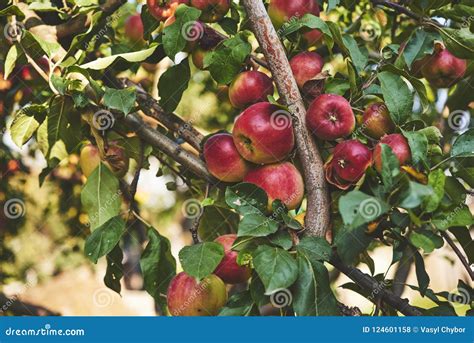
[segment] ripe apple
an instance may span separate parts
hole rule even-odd
[[[467,69],[467,64],[466,60],[460,59],[455,56],[440,44],[437,44],[433,54],[424,58],[422,67],[421,68],[421,72],[425,79],[433,86],[437,88],[448,88],[452,86],[462,79]]]
[[[204,145],[204,156],[209,172],[218,179],[225,182],[237,182],[242,181],[248,170],[248,164],[240,155],[235,146],[232,135],[227,133],[218,133],[207,139]]]
[[[233,130],[233,136],[236,147],[243,158],[256,164],[271,163],[285,159],[293,149],[295,140],[293,130],[291,118],[289,114],[278,106],[265,102],[260,102],[249,107],[236,118]]]
[[[229,234],[223,235],[215,239],[215,242],[219,243],[224,247],[225,255],[223,259],[217,267],[213,273],[223,280],[226,284],[236,284],[246,282],[250,278],[251,274],[251,269],[245,266],[241,266],[237,264],[237,260],[238,252],[232,250],[232,246],[237,237],[237,234]]]
[[[219,21],[226,15],[230,8],[230,0],[191,0],[191,6],[196,8],[202,11],[200,18],[203,22],[211,23]]]
[[[382,149],[382,144],[386,144],[390,147],[392,151],[398,159],[401,166],[410,161],[411,159],[411,151],[407,139],[403,135],[399,134],[389,134],[391,135],[384,136],[379,142],[375,148],[373,157],[374,159],[375,166],[378,172],[382,172],[382,155],[381,157]]]
[[[332,155],[324,165],[325,173],[327,181],[332,184],[341,189],[347,189],[358,181],[363,175],[372,162],[372,152],[363,144],[357,140],[349,140],[337,144]]]
[[[218,32],[211,28],[203,25],[203,33],[201,39],[199,39],[197,46],[193,49],[192,54],[192,60],[194,65],[200,70],[204,70],[204,59],[207,52],[214,49],[217,45],[223,41],[223,37]]]
[[[259,71],[246,71],[237,75],[231,84],[229,90],[229,98],[232,105],[237,108],[243,108],[249,105],[259,102],[266,101],[268,95],[273,95],[274,91],[274,87],[271,78]]]
[[[307,81],[311,80],[321,72],[324,64],[323,58],[318,54],[314,52],[305,51],[294,56],[290,61],[290,66],[298,86],[302,90],[304,85]]]
[[[84,176],[89,177],[92,173],[98,166],[101,160],[99,149],[95,146],[91,144],[86,144],[82,149],[80,153],[80,157],[79,164],[81,168],[82,172]]]
[[[353,131],[355,127],[355,118],[350,104],[343,96],[332,94],[322,94],[312,102],[307,111],[307,122],[309,127],[318,138],[325,140],[335,140],[350,135]]]
[[[159,21],[163,21],[170,17],[174,15],[177,7],[181,4],[189,4],[189,0],[147,0],[147,4],[150,14],[155,17]]]
[[[304,185],[302,176],[296,167],[291,162],[283,162],[285,163],[280,163],[261,166],[249,171],[244,178],[244,182],[252,183],[265,190],[269,198],[268,209],[270,210],[274,200],[279,199],[285,204],[287,208],[291,210],[296,208],[301,202],[304,196]]]
[[[227,300],[227,291],[224,283],[220,278],[215,275],[210,275],[206,277],[199,282],[194,278],[182,271],[174,277],[171,281],[168,289],[167,296],[168,309],[173,316],[214,316],[218,314],[220,310],[225,304]]]
[[[144,29],[140,14],[136,14],[131,16],[126,20],[125,25],[125,35],[133,42],[139,42],[143,40],[143,37]]]
[[[366,134],[375,139],[379,139],[386,134],[392,133],[395,129],[395,125],[392,120],[389,113],[388,109],[384,103],[377,102],[371,104],[366,108],[362,118],[363,122],[362,126]]]

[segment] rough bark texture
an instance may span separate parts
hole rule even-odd
[[[328,192],[323,170],[323,163],[317,147],[306,124],[306,110],[302,98],[295,81],[284,49],[261,0],[244,0],[243,2],[255,35],[265,56],[268,66],[271,71],[279,93],[293,118],[293,123],[296,139],[297,149],[303,168],[308,202],[305,220],[305,225],[308,235],[323,237],[330,224],[329,201]]]

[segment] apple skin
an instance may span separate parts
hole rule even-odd
[[[206,52],[206,51],[199,46],[192,50],[192,61],[195,67],[200,70],[204,70],[204,59]]]
[[[104,164],[119,178],[123,177],[127,172],[129,168],[129,158],[123,148],[118,145],[116,141],[110,141],[106,155],[104,158]],[[99,165],[101,161],[101,155],[99,149],[95,146],[91,144],[87,144],[81,149],[79,163],[84,176],[89,177],[92,173]]]
[[[198,9],[202,11],[200,18],[203,22],[209,23],[213,23],[219,21],[226,15],[230,8],[230,0],[191,0],[191,6]]]
[[[373,156],[376,170],[380,173],[382,170],[382,155],[381,157],[382,149],[382,144],[388,145],[392,150],[392,151],[398,159],[401,166],[405,164],[411,160],[411,151],[407,139],[403,135],[399,134],[389,134],[391,135],[384,136],[379,142],[375,148]]]
[[[101,160],[99,149],[95,146],[91,144],[86,144],[82,149],[80,153],[79,165],[80,165],[82,172],[84,176],[89,177],[92,173],[98,166]]]
[[[343,190],[347,189],[361,179],[367,169],[372,163],[372,153],[369,148],[357,140],[349,140],[340,143],[335,147],[333,153],[324,166],[326,178],[328,182]]]
[[[258,71],[246,71],[237,75],[231,84],[229,90],[229,98],[232,105],[237,108],[243,108],[249,105],[259,102],[266,101],[268,95],[273,95],[274,91],[273,83],[270,77],[263,73]]]
[[[176,9],[180,4],[184,4],[188,5],[190,0],[148,0],[146,1],[150,14],[154,17],[159,21],[163,21],[170,17],[174,15]]]
[[[131,41],[135,42],[139,42],[143,40],[143,37],[144,29],[140,14],[136,14],[131,16],[126,20],[125,25],[125,34]]]
[[[271,210],[273,201],[277,199],[281,200],[286,206],[290,210],[297,208],[304,196],[304,184],[302,176],[296,167],[291,162],[285,162],[283,163],[279,163],[261,166],[251,170],[248,173],[244,178],[244,182],[252,183],[265,190],[269,198],[268,209]]]
[[[168,309],[173,316],[216,316],[227,301],[227,291],[224,282],[218,277],[212,274],[206,277],[199,282],[194,277],[190,276],[184,272],[181,272],[172,279],[168,287],[167,298]]]
[[[308,109],[306,118],[308,125],[317,138],[324,140],[335,140],[350,135],[353,131],[355,127],[355,118],[350,103],[342,96],[334,94],[322,94],[311,103]]]
[[[236,147],[242,157],[251,162],[258,164],[272,163],[285,159],[294,148],[295,141],[291,119],[289,115],[278,106],[265,102],[260,102],[249,107],[237,117],[234,126],[232,133]]]
[[[235,146],[232,135],[228,133],[218,133],[207,139],[204,145],[204,156],[209,172],[218,179],[225,182],[237,182],[242,181],[249,169],[248,163],[241,157]]]
[[[467,68],[467,64],[466,60],[460,59],[455,56],[445,48],[437,46],[433,54],[422,59],[422,63],[421,72],[424,78],[435,88],[449,88],[463,78]]]
[[[324,64],[323,58],[318,54],[314,52],[305,51],[294,56],[290,61],[290,66],[298,86],[302,90],[304,85],[307,81],[314,79],[313,78],[321,72]]]
[[[222,235],[215,239],[215,243],[216,242],[220,244],[224,247],[225,254],[223,259],[217,267],[213,273],[223,280],[226,284],[236,284],[246,282],[250,278],[251,274],[251,269],[245,266],[241,266],[237,264],[237,260],[238,252],[232,250],[232,246],[237,237],[237,234],[228,234],[226,235]]]
[[[375,139],[379,139],[384,135],[393,133],[396,127],[391,118],[388,109],[384,103],[377,102],[369,105],[365,110],[362,118],[364,131],[367,135]]]

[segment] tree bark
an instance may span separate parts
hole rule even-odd
[[[307,235],[324,237],[330,225],[330,205],[327,186],[324,175],[323,162],[317,147],[306,124],[306,109],[297,85],[292,73],[284,48],[280,41],[276,31],[272,24],[264,6],[263,1],[259,0],[244,0],[243,3],[249,18],[250,24],[264,54],[268,65],[271,71],[279,93],[293,118],[293,123],[296,139],[297,151],[303,167],[307,197],[307,208],[305,222]]]

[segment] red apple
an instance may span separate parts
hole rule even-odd
[[[203,22],[211,23],[216,22],[222,19],[226,15],[230,8],[230,0],[191,0],[191,6],[196,8],[202,11],[200,18]]]
[[[268,209],[270,210],[274,200],[279,199],[285,204],[287,208],[291,210],[296,208],[301,202],[304,196],[304,185],[302,176],[296,167],[291,162],[283,162],[285,163],[280,163],[261,166],[249,171],[247,175],[244,178],[244,182],[252,183],[265,190],[269,198]]]
[[[389,134],[391,135],[384,136],[379,142],[375,148],[373,157],[376,169],[380,172],[382,171],[382,155],[381,157],[382,149],[382,144],[386,144],[390,147],[392,151],[398,159],[401,166],[410,161],[411,159],[411,151],[407,139],[403,135],[399,134]]]
[[[307,111],[307,122],[310,128],[317,137],[324,140],[335,140],[350,135],[353,131],[355,127],[355,118],[350,104],[343,96],[332,94],[322,94],[312,102]]]
[[[207,26],[202,26],[203,32],[201,39],[199,39],[197,46],[193,50],[192,55],[192,59],[193,63],[198,69],[203,70],[204,68],[204,62],[205,54],[209,51],[213,49],[220,43],[223,41],[223,37],[218,32],[211,28]]]
[[[308,47],[316,45],[321,39],[323,37],[323,33],[320,31],[316,29],[314,29],[307,32],[303,33],[303,39]]]
[[[366,134],[375,139],[379,139],[384,135],[392,133],[395,129],[395,125],[392,120],[389,113],[388,109],[384,103],[371,103],[365,110],[363,117],[363,122],[362,126]]]
[[[433,54],[422,59],[422,63],[421,72],[425,79],[433,86],[437,88],[448,88],[452,86],[462,79],[467,69],[467,61],[456,57],[444,47],[440,45],[437,45]]]
[[[226,284],[236,284],[246,282],[250,278],[251,274],[250,268],[238,265],[237,260],[238,252],[232,250],[232,246],[237,237],[237,234],[229,234],[223,235],[215,239],[215,241],[223,246],[225,251],[225,255],[223,259],[217,267],[213,273],[223,280]]]
[[[349,140],[340,143],[335,147],[333,153],[324,166],[327,181],[332,184],[341,189],[347,189],[358,181],[364,174],[367,169],[371,164],[372,160],[372,153],[367,146],[356,140]]]
[[[143,40],[143,37],[144,29],[140,14],[136,14],[131,16],[126,20],[125,25],[125,34],[131,41],[135,42],[139,42]]]
[[[147,0],[147,5],[150,13],[159,21],[163,21],[170,17],[174,15],[177,7],[181,4],[189,4],[189,0]]]
[[[237,182],[242,181],[248,170],[248,164],[240,155],[235,146],[232,135],[227,133],[218,133],[207,139],[204,145],[204,156],[209,172],[218,179],[225,182]]]
[[[266,101],[268,96],[274,94],[274,87],[271,79],[264,73],[257,71],[246,71],[237,75],[237,76],[231,84],[229,90],[229,98],[232,105],[237,108],[243,108],[249,105],[259,102]]]
[[[294,56],[290,61],[290,66],[298,86],[302,90],[304,85],[307,81],[314,79],[314,77],[321,73],[324,63],[323,59],[318,53],[305,51]]]
[[[294,136],[291,118],[289,114],[278,106],[265,102],[261,102],[251,106],[239,115],[236,119],[233,130],[233,136],[236,147],[242,157],[251,162],[259,164],[276,162],[285,159],[293,149],[295,140]]]
[[[210,275],[206,277],[199,282],[194,278],[183,272],[181,272],[174,277],[170,282],[167,294],[167,300],[169,312],[174,316],[216,316],[227,301],[227,291],[224,283],[220,278],[215,275]]]

